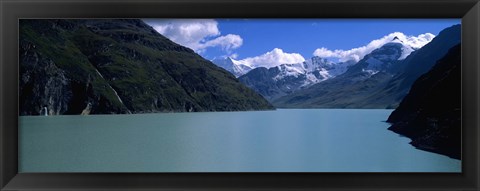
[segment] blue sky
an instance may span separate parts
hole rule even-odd
[[[443,29],[456,24],[460,24],[461,19],[205,19],[201,20],[195,19],[188,20],[162,19],[145,19],[146,23],[153,26],[156,30],[178,43],[191,48],[204,57],[208,59],[225,56],[231,56],[238,60],[255,57],[270,52],[275,49],[282,50],[281,53],[293,53],[298,54],[307,59],[313,56],[315,51],[320,48],[330,51],[339,50],[349,50],[367,45],[374,40],[379,39],[395,32],[402,32],[407,38],[412,37],[412,43],[420,35],[429,33],[435,36]]]

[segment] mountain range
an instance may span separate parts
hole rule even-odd
[[[200,56],[190,49],[177,44],[160,34],[151,27],[138,19],[20,19],[19,27],[20,45],[19,49],[20,71],[19,91],[20,99],[20,115],[39,115],[45,112],[50,115],[73,114],[108,114],[131,113],[166,112],[263,110],[274,109],[270,103],[257,93],[239,82],[233,75]]]
[[[461,29],[460,25],[455,25],[441,31],[432,41],[421,48],[413,51],[399,40],[395,39],[367,55],[357,63],[349,67],[347,71],[335,77],[315,84],[307,88],[299,90],[287,95],[271,101],[276,107],[285,108],[396,108],[403,98],[408,92],[414,81],[423,74],[429,71],[437,61],[446,54],[448,50],[460,42],[461,33]],[[406,50],[411,53],[403,59],[401,59],[405,54]]]
[[[320,57],[315,56],[301,63],[289,64],[282,64],[278,66],[269,68],[261,67],[256,68],[243,75],[238,78],[241,82],[259,93],[269,100],[272,101],[283,96],[288,95],[301,89],[307,88],[314,84],[333,78],[338,75],[343,73],[356,62],[351,61],[336,63]]]
[[[410,144],[419,149],[442,154],[457,159],[461,159],[461,45],[461,25],[454,25],[443,30],[429,43],[418,49],[414,49],[396,37],[392,38],[390,42],[374,50],[355,63],[334,63],[319,57],[297,64],[283,64],[270,68],[255,68],[243,75],[239,76],[240,81],[261,94],[278,108],[362,108],[395,109],[388,118],[387,122],[391,123],[390,130],[407,137],[411,139]]]
[[[349,60],[342,62],[335,62],[316,56],[302,62],[291,64],[279,64],[276,66],[268,68],[262,67],[253,67],[244,62],[233,59],[229,57],[225,58],[217,58],[212,60],[212,62],[232,73],[243,83],[259,93],[271,102],[281,97],[285,96],[302,89],[305,89],[315,84],[335,77],[346,72],[349,67],[355,65],[357,62],[353,60]],[[390,55],[389,50],[384,50],[385,55],[376,54],[376,58],[371,58],[366,62],[371,62],[364,72],[374,73],[381,69],[377,67],[387,67],[381,62],[391,62],[390,57],[396,57],[397,60],[403,60],[411,53],[416,50],[407,43],[402,42],[397,36],[391,38],[390,44],[398,44],[397,49],[391,48],[390,51],[396,51],[397,55]],[[382,49],[387,49],[387,45]],[[383,47],[379,47],[377,52]],[[384,58],[381,56],[387,56]]]

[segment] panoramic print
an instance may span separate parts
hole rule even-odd
[[[19,172],[461,172],[461,19],[161,19],[150,18],[146,19],[19,19]]]

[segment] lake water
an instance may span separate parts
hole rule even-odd
[[[408,144],[410,140],[388,130],[389,124],[384,122],[393,110],[333,109],[280,109],[275,111],[175,113],[120,115],[62,116],[23,116],[19,118],[19,172],[26,172],[461,172],[461,161],[437,154],[419,150]]]

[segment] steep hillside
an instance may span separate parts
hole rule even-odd
[[[461,46],[457,45],[450,50],[447,55],[443,58],[428,72],[415,81],[410,91],[402,101],[397,109],[392,112],[387,121],[393,124],[389,129],[412,139],[411,144],[417,148],[442,154],[458,159],[461,159]]]
[[[21,115],[39,115],[46,107],[50,115],[71,114],[104,114],[127,113],[166,112],[212,111],[263,110],[273,108],[263,97],[242,84],[231,74],[198,55],[191,50],[172,42],[138,19],[113,19],[69,20],[20,19],[20,79],[19,86]]]

